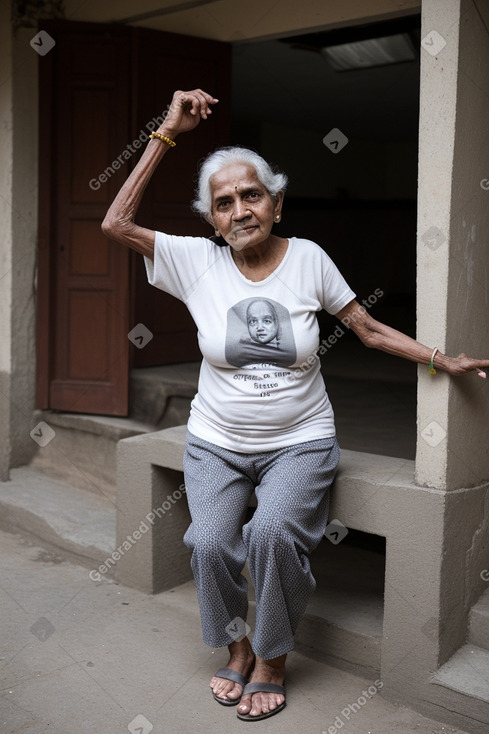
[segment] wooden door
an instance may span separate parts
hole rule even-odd
[[[40,203],[39,212],[38,347],[38,407],[66,411],[120,415],[127,415],[129,363],[131,349],[138,365],[198,359],[195,330],[184,305],[148,286],[143,275],[143,259],[104,237],[99,226],[110,204],[139,156],[132,144],[151,120],[162,113],[175,88],[205,85],[213,91],[216,78],[229,80],[229,48],[222,44],[125,27],[52,21],[41,25],[57,41],[53,49],[40,60]],[[221,120],[186,140],[168,155],[168,166],[148,187],[138,221],[146,226],[191,234],[204,231],[203,225],[191,214],[188,204],[192,194],[192,178],[198,158],[215,143],[225,143],[224,106]],[[141,321],[155,336],[142,350],[134,348],[127,335]],[[160,73],[161,54],[158,48],[166,49],[165,71]],[[229,99],[229,89],[220,84],[219,90]],[[198,47],[201,58],[189,52]],[[155,81],[151,84],[144,75],[149,74]],[[179,67],[185,70],[180,76],[175,72]]]
[[[127,414],[128,396],[129,252],[103,236],[100,225],[110,203],[125,179],[126,173],[120,169],[103,180],[103,171],[125,146],[129,135],[129,92],[127,82],[130,72],[130,44],[126,30],[73,23],[46,23],[44,27],[57,44],[40,62],[40,216],[38,352],[39,397],[40,407],[76,412],[118,414]]]

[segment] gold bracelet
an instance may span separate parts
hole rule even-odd
[[[156,138],[166,143],[171,147],[175,147],[177,145],[176,144],[173,140],[168,137],[157,132],[152,132],[149,137],[150,139],[154,139]]]

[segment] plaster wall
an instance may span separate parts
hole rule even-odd
[[[429,36],[442,47],[434,54],[422,49],[421,64],[418,236],[418,340],[453,356],[462,352],[481,357],[489,353],[487,274],[487,237],[489,233],[488,191],[481,188],[480,182],[489,172],[487,145],[487,119],[489,111],[487,69],[489,45],[486,29],[473,0],[449,0],[443,3],[427,0],[422,7],[422,38]],[[489,455],[487,447],[489,384],[472,375],[457,379],[440,372],[432,377],[423,365],[419,370],[418,397],[418,435],[416,465],[417,484],[443,489],[476,486],[489,479]]]
[[[11,329],[10,312],[12,292],[12,160],[13,150],[12,69],[13,63],[11,30],[9,20],[9,7],[5,4],[0,4],[0,64],[1,74],[0,95],[0,479],[7,480],[10,455],[10,390],[11,368]]]
[[[0,455],[0,479],[7,480],[9,467],[28,463],[35,446],[29,434],[32,427],[32,411],[34,407],[35,369],[35,279],[37,218],[37,145],[38,129],[37,96],[37,55],[29,43],[35,33],[30,29],[21,29],[12,37],[8,8],[2,5],[0,9],[2,16],[0,24],[3,83],[0,87],[0,283],[0,429],[2,433]]]
[[[442,549],[439,628],[440,638],[439,665],[443,664],[466,641],[468,617],[471,608],[481,595],[487,588],[486,574],[480,575],[487,568],[488,558],[489,502],[489,484],[481,487],[457,490],[446,494],[444,525],[444,535]]]
[[[442,353],[446,351],[446,335],[448,272],[448,246],[446,241],[450,225],[450,196],[454,146],[458,49],[458,0],[448,0],[442,18],[434,2],[422,4],[422,37],[425,37],[427,29],[440,35],[447,43],[436,57],[422,49],[420,70],[419,171],[418,180],[417,309],[417,339],[428,346],[438,346]],[[446,430],[448,419],[448,392],[449,376],[441,371],[433,378],[424,366],[418,368],[418,432],[416,462],[416,482],[421,485],[444,489],[446,474]],[[428,442],[424,438],[432,429],[436,429],[441,439],[435,446],[435,440]],[[423,238],[428,238],[430,232],[438,236],[440,244],[427,245]]]
[[[35,404],[35,385],[36,363],[35,336],[38,196],[38,66],[43,60],[29,44],[37,30],[23,27],[15,32],[13,48],[14,71],[13,100],[13,150],[14,162],[12,180],[12,206],[13,280],[11,322],[12,339],[11,450],[11,468],[28,463],[36,446],[29,434],[35,423],[32,415]]]
[[[388,517],[403,516],[405,521],[396,527],[390,522],[393,532],[387,533],[387,553],[392,571],[391,578],[386,570],[385,609],[390,608],[385,617],[381,676],[385,683],[382,696],[414,708],[429,717],[477,734],[487,733],[489,714],[487,702],[435,683],[432,675],[466,642],[468,613],[477,596],[488,585],[480,577],[480,572],[487,567],[487,521],[483,516],[489,497],[488,485],[481,488],[464,489],[447,492],[427,488],[405,493],[404,501],[399,498]]]
[[[488,332],[487,253],[488,219],[486,199],[488,191],[479,185],[489,172],[487,150],[488,83],[484,77],[488,61],[487,23],[472,0],[423,0],[422,37],[445,42],[434,55],[422,49],[421,68],[418,234],[418,340],[454,356],[462,352],[482,357],[489,353]],[[441,372],[432,377],[424,366],[419,368],[418,397],[418,438],[415,484],[439,490],[439,502],[431,518],[433,531],[426,535],[417,555],[428,567],[411,588],[412,598],[430,596],[431,616],[422,615],[419,621],[419,648],[413,647],[399,665],[385,657],[384,662],[391,672],[383,694],[412,705],[427,715],[457,724],[475,732],[487,730],[487,705],[431,683],[431,675],[465,643],[469,610],[487,586],[480,574],[487,565],[488,509],[489,494],[487,457],[489,383],[473,375],[455,379]],[[424,516],[429,507],[418,502],[412,517]],[[406,626],[396,624],[390,634],[406,633]],[[405,594],[409,593],[410,580],[406,581]]]
[[[471,0],[462,0],[460,27],[460,55],[457,91],[457,110],[452,189],[449,268],[447,302],[447,349],[449,354],[457,354],[463,351],[471,355],[485,357],[489,355],[489,82],[489,7],[487,3],[475,3]],[[473,377],[451,381],[449,391],[447,481],[449,487],[464,486],[475,486],[489,480],[489,383]]]

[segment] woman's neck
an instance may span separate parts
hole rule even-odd
[[[232,256],[236,264],[241,271],[253,271],[257,272],[265,270],[270,270],[270,272],[278,266],[284,255],[287,248],[287,240],[271,235],[268,239],[256,246],[250,247],[240,251],[236,251],[231,248]]]

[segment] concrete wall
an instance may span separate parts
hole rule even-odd
[[[10,457],[10,400],[11,356],[10,351],[11,333],[10,310],[12,287],[12,221],[11,211],[12,183],[13,114],[12,107],[12,42],[9,18],[9,7],[5,4],[0,4],[0,67],[2,75],[2,84],[0,84],[0,480],[7,480]]]
[[[19,466],[27,463],[37,446],[28,435],[33,427],[32,417],[35,401],[36,347],[35,335],[36,315],[37,243],[38,205],[38,65],[42,60],[30,45],[30,41],[36,34],[36,29],[18,29],[14,39],[14,83],[13,94],[14,124],[13,151],[14,157],[12,198],[13,202],[14,283],[12,305],[12,334],[16,336],[12,351],[12,367],[13,381],[12,388],[13,406],[11,423],[13,436],[11,466]]]
[[[487,150],[489,107],[489,40],[487,30],[489,10],[487,3],[477,5],[471,0],[424,0],[422,16],[422,40],[418,220],[418,340],[454,356],[464,351],[472,356],[489,356],[488,248],[489,230],[489,155]],[[468,715],[463,727],[475,732],[486,718],[485,703],[480,703],[480,716],[450,690],[431,685],[431,675],[466,641],[468,612],[487,585],[479,574],[487,562],[487,541],[489,530],[489,380],[483,381],[475,374],[455,379],[440,371],[432,377],[425,366],[419,368],[418,399],[418,436],[415,483],[441,493],[435,514],[423,500],[405,520],[408,525],[431,514],[432,531],[423,540],[417,555],[434,573],[420,575],[412,591],[412,598],[431,598],[432,619],[423,618],[421,643],[427,650],[406,657],[398,669],[395,660],[385,662],[392,669],[383,695],[409,704],[435,718],[460,724],[460,715]],[[398,635],[403,626],[401,621],[389,634]],[[483,5],[486,18],[480,16]]]
[[[489,4],[463,0],[460,27],[456,131],[453,165],[447,319],[447,350],[454,355],[461,351],[481,357],[489,357],[489,81]],[[489,383],[469,378],[461,381],[452,381],[449,398],[447,474],[450,486],[475,486],[489,479]],[[485,13],[484,23],[480,11]]]
[[[8,479],[8,468],[28,463],[36,445],[30,437],[35,386],[35,280],[36,272],[38,116],[37,79],[38,56],[29,43],[35,32],[31,29],[21,29],[12,37],[8,8],[2,4],[0,22],[3,83],[0,87],[0,212],[0,430],[0,479]]]
[[[489,178],[489,75],[489,37],[473,0],[424,0],[422,19],[422,37],[444,45],[435,56],[423,49],[421,64],[421,99],[420,122],[418,235],[418,339],[453,356],[463,351],[472,356],[487,357],[489,353],[488,255],[489,221],[489,191],[481,186],[481,181]],[[449,490],[480,485],[489,479],[488,421],[489,409],[489,382],[472,375],[457,379],[440,372],[433,378],[423,366],[419,371],[416,479],[418,484]],[[488,15],[487,4],[480,4]]]

